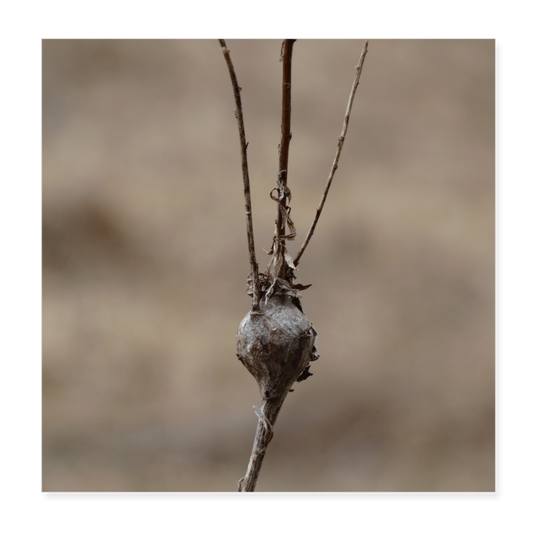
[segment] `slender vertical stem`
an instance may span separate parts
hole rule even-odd
[[[282,99],[281,139],[279,154],[279,169],[280,179],[287,185],[287,179],[289,151],[289,146],[291,138],[291,95],[292,73],[292,58],[294,39],[288,39],[284,41],[283,48]]]
[[[235,72],[229,50],[226,45],[225,40],[221,39],[219,41],[229,72],[233,89],[236,107],[235,115],[237,119],[240,140],[242,172],[243,176],[245,205],[246,224],[248,243],[249,258],[252,272],[253,282],[252,311],[256,313],[259,312],[259,302],[260,298],[258,276],[258,265],[256,260],[252,216],[251,197],[248,168],[247,151],[248,144],[246,140],[241,99],[240,93],[241,89],[238,84]]]
[[[289,146],[291,138],[291,108],[292,60],[293,46],[296,39],[287,39],[283,41],[282,56],[283,65],[282,78],[282,106],[281,129],[281,138],[279,150],[279,171],[278,176],[281,186],[277,215],[275,233],[278,240],[277,250],[283,257],[282,250],[283,243],[281,242],[282,238],[285,234],[285,228],[283,224],[283,212],[287,206],[287,196],[290,202],[290,193],[287,185],[288,173]],[[283,264],[278,277],[284,278],[285,274],[285,265]]]
[[[294,265],[298,264],[312,236],[321,214],[334,176],[337,169],[347,130],[354,98],[359,82],[368,48],[368,39],[363,48],[358,65],[356,67],[356,74],[350,94],[342,130],[338,142],[338,146],[330,173],[328,177],[325,189],[321,199],[313,221],[305,240],[297,254],[294,260]]]
[[[255,408],[255,411],[258,417],[258,422],[252,452],[245,477],[240,480],[238,484],[238,492],[254,492],[268,444],[269,444],[273,437],[273,427],[285,399],[286,395],[281,398],[271,398],[262,400],[261,409]]]

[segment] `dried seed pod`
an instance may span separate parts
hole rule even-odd
[[[260,313],[249,312],[240,324],[237,336],[237,354],[240,360],[257,381],[263,400],[272,398],[284,399],[294,382],[302,376],[308,377],[309,364],[317,358],[314,344],[317,334],[311,323],[302,311],[293,302],[291,295],[279,294],[273,296],[266,301],[262,299],[260,305]]]
[[[310,363],[318,358],[314,344],[317,334],[311,323],[303,312],[293,289],[284,280],[277,280],[270,286],[273,292],[276,285],[280,292],[272,294],[269,298],[265,297],[260,300],[260,312],[250,311],[241,322],[237,335],[237,356],[257,381],[261,395],[261,408],[254,408],[259,419],[250,460],[246,474],[238,483],[239,491],[244,492],[254,491],[267,446],[273,436],[273,427],[282,405],[294,382],[303,380],[311,375],[309,371]]]

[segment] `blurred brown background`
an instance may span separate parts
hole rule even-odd
[[[43,491],[234,491],[247,466],[257,420],[252,408],[260,400],[256,384],[235,356],[235,333],[252,300],[244,293],[248,265],[239,147],[232,92],[225,63],[216,40],[44,40],[43,49]],[[258,491],[493,491],[495,487],[494,242],[494,108],[495,46],[493,40],[371,41],[340,165],[315,235],[300,264],[298,282],[314,284],[303,296],[304,309],[318,331],[319,360],[312,365],[313,378],[298,384],[283,406],[259,481]],[[300,234],[290,248],[294,255],[310,225],[332,162],[362,40],[298,40],[294,47],[292,140],[289,173],[294,221]],[[280,125],[281,41],[228,40],[242,93],[249,149],[256,244],[261,269],[265,268],[276,212],[268,192],[275,186]]]

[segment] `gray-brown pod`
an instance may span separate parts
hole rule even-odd
[[[318,358],[314,344],[317,334],[311,323],[301,309],[298,302],[294,303],[294,298],[284,294],[279,294],[260,301],[260,313],[250,311],[241,322],[237,335],[237,356],[257,381],[263,400],[285,398],[295,381],[300,381],[312,374],[308,373],[310,362]]]

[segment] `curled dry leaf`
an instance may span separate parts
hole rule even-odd
[[[282,235],[278,235],[279,239],[294,240],[297,234],[295,226],[290,216],[291,208],[282,203],[283,200],[290,203],[292,195],[290,189],[282,180],[278,179],[278,187],[274,188],[270,193],[271,199],[278,203],[278,207],[281,214],[281,222],[280,229],[284,230],[288,229],[289,231]],[[274,246],[276,237],[275,235],[273,244],[269,253],[271,256]],[[276,191],[278,195],[273,195],[274,191]]]

